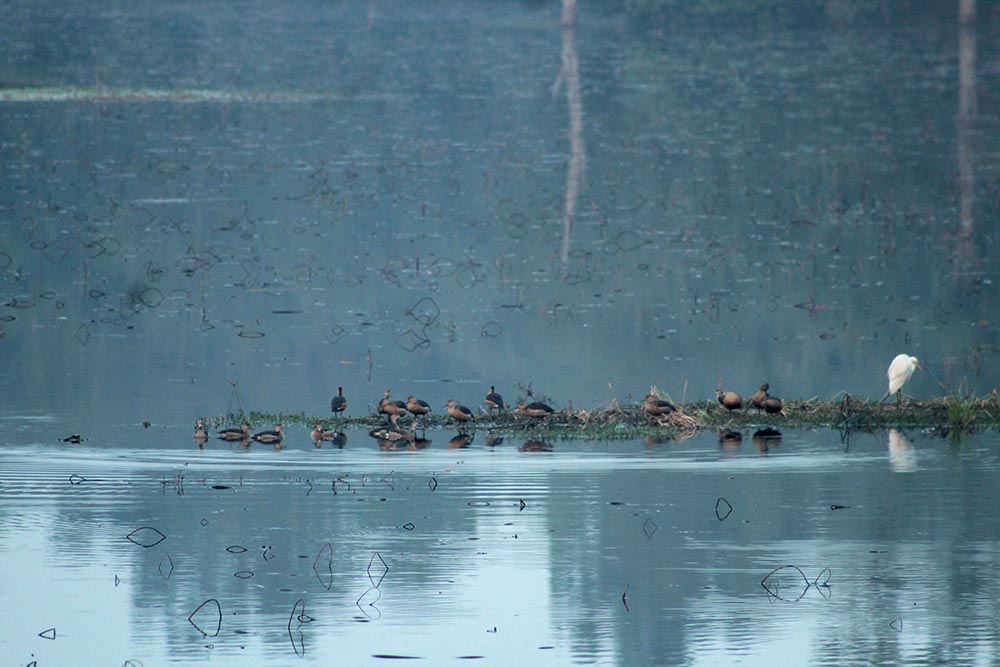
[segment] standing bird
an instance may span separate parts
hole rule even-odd
[[[522,401],[517,404],[517,410],[528,417],[539,418],[544,418],[554,413],[554,409],[542,402],[534,402],[526,404]]]
[[[887,374],[889,382],[889,389],[887,393],[880,402],[883,402],[889,395],[896,394],[896,404],[899,405],[901,401],[901,388],[910,378],[916,369],[921,368],[918,358],[904,354],[899,354],[892,361],[888,369]]]
[[[418,417],[427,414],[433,410],[427,402],[410,395],[407,400],[406,409],[413,415]]]
[[[463,405],[458,404],[454,400],[449,399],[446,404],[448,415],[457,422],[467,422],[473,420],[473,415],[470,409]]]
[[[228,428],[218,431],[218,438],[227,441],[248,441],[251,437],[250,424],[246,422],[243,422],[240,428]]]
[[[670,414],[676,410],[676,406],[670,402],[660,399],[652,393],[646,396],[643,406],[644,410],[651,415],[657,416]]]
[[[386,415],[389,421],[396,425],[399,417],[405,415],[407,410],[405,403],[399,400],[394,400],[390,399],[390,390],[386,389],[382,400],[378,403],[378,413]]]
[[[341,415],[346,410],[347,404],[347,400],[343,395],[343,388],[338,386],[338,392],[337,396],[333,397],[331,401],[331,410],[334,414]]]
[[[768,396],[769,384],[765,383],[760,385],[758,391],[750,397],[750,401],[759,412],[764,406],[764,401]]]
[[[484,398],[484,402],[488,409],[488,413],[492,415],[492,412],[495,408],[498,412],[502,412],[505,406],[502,396],[495,392],[494,386],[490,386],[490,391]]]
[[[734,392],[717,389],[716,392],[716,398],[719,403],[730,411],[742,408],[742,399],[740,395]]]

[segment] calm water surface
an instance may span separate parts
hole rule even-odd
[[[511,402],[533,390],[560,408],[631,402],[655,384],[676,399],[703,400],[719,385],[746,393],[766,381],[779,397],[881,396],[889,359],[906,350],[925,363],[906,390],[921,399],[960,389],[984,394],[1000,384],[1000,225],[1000,36],[991,4],[962,30],[953,19],[909,20],[893,0],[873,22],[766,20],[645,31],[629,8],[656,3],[580,3],[575,29],[561,28],[559,3],[533,2],[40,2],[0,1],[0,321],[0,655],[18,665],[221,664],[382,664],[392,656],[496,664],[997,664],[997,435],[980,435],[957,446],[917,433],[856,436],[847,444],[834,432],[787,433],[781,443],[719,444],[711,433],[680,442],[553,443],[550,453],[516,440],[453,451],[440,431],[424,451],[382,451],[362,433],[350,432],[347,447],[316,450],[295,426],[284,451],[191,445],[193,419],[239,409],[325,415],[337,386],[344,386],[351,415],[368,414],[387,386],[400,398],[416,393],[440,410],[449,397],[476,408],[491,384]]]
[[[959,46],[971,42],[954,24],[879,23],[869,26],[713,27],[659,35],[638,30],[625,13],[581,4],[576,31],[561,31],[558,3],[424,3],[391,8],[377,3],[251,3],[236,9],[189,3],[13,3],[12,38],[1,43],[0,108],[0,303],[4,364],[22,383],[0,384],[2,404],[48,412],[57,404],[78,431],[104,428],[108,405],[129,403],[133,421],[177,423],[203,411],[225,413],[234,381],[248,409],[320,413],[341,384],[362,413],[388,385],[401,397],[417,390],[437,406],[449,398],[476,402],[492,383],[510,400],[529,384],[559,407],[586,407],[645,394],[652,383],[676,397],[703,398],[720,384],[745,393],[765,381],[782,397],[882,396],[888,360],[903,350],[919,356],[926,368],[907,389],[920,398],[964,387],[984,394],[1000,382],[998,239],[1000,40],[986,10],[972,32],[972,74],[962,68]],[[577,79],[561,73],[564,54],[576,54]]]
[[[917,433],[860,434],[847,441],[830,432],[789,432],[780,440],[721,445],[712,433],[676,442],[553,442],[550,452],[525,451],[523,439],[449,450],[447,432],[434,432],[425,450],[383,451],[365,433],[351,432],[345,448],[313,448],[304,429],[293,429],[285,450],[210,443],[202,450],[186,443],[187,433],[140,429],[127,439],[71,446],[30,439],[6,443],[0,486],[0,575],[7,617],[0,631],[0,651],[20,664],[121,664],[129,658],[152,664],[384,664],[388,656],[420,657],[435,665],[476,659],[488,664],[856,664],[987,665],[999,660],[996,600],[998,437],[978,436],[957,444]],[[38,636],[55,627],[54,641]]]

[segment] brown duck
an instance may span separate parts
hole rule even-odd
[[[652,393],[646,396],[643,408],[647,413],[654,416],[665,415],[675,411],[677,407],[670,402],[660,399]]]
[[[767,414],[783,414],[783,403],[781,399],[769,396],[763,401],[763,408]]]
[[[522,401],[517,404],[517,410],[523,415],[534,418],[544,418],[554,413],[554,409],[542,402],[538,402],[538,401],[526,404]]]
[[[753,406],[758,409],[758,411],[763,409],[764,400],[768,397],[769,383],[760,384],[758,391],[750,397],[750,401]]]
[[[717,400],[721,405],[729,410],[742,409],[742,399],[740,395],[734,392],[717,389],[716,392],[716,396]]]
[[[446,404],[448,415],[457,422],[467,422],[473,420],[473,415],[470,409],[457,403],[453,400],[449,399]]]
[[[382,400],[378,403],[378,412],[385,415],[395,424],[400,416],[405,415],[407,410],[405,403],[399,400],[392,400],[390,397],[390,390],[387,389]]]
[[[415,416],[419,416],[424,415],[432,411],[431,406],[426,402],[411,395],[407,397],[406,408],[409,412]]]

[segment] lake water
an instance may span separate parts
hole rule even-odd
[[[347,446],[314,448],[305,429],[293,429],[285,448],[187,444],[188,434],[151,429],[125,441],[60,446],[33,439],[6,446],[0,482],[0,573],[6,619],[0,630],[0,651],[16,664],[168,664],[269,665],[386,664],[390,656],[409,656],[430,664],[771,665],[775,664],[988,665],[1000,661],[996,577],[1000,547],[996,527],[1000,440],[993,434],[956,443],[917,433],[859,434],[845,442],[836,432],[788,432],[779,440],[720,444],[713,433],[671,443],[553,441],[549,452],[529,450],[519,438],[449,450],[449,432],[434,432],[422,451],[384,451],[364,432],[349,432]],[[55,640],[38,636],[54,627]]]
[[[235,381],[246,409],[322,413],[339,385],[362,413],[389,387],[401,398],[414,391],[438,406],[449,398],[476,403],[492,383],[510,400],[529,385],[558,407],[586,407],[643,396],[653,384],[676,398],[706,398],[719,384],[746,393],[765,381],[782,397],[882,396],[889,359],[906,350],[926,365],[906,390],[919,398],[964,388],[984,394],[1000,383],[998,231],[1000,44],[992,22],[980,21],[972,76],[963,79],[957,25],[920,23],[852,28],[719,28],[659,36],[638,31],[623,12],[580,10],[577,30],[561,33],[558,5],[449,3],[390,8],[375,2],[204,9],[200,3],[16,5],[13,37],[0,45],[7,72],[1,76],[0,285],[4,364],[21,382],[0,386],[0,404],[59,410],[80,431],[104,427],[107,406],[128,403],[133,420],[187,424],[194,412],[225,413]],[[578,128],[560,75],[564,48],[577,54]],[[960,104],[972,86],[976,114]]]
[[[1000,30],[992,4],[965,28],[948,12],[888,0],[870,17],[859,4],[817,0],[726,23],[707,2],[684,27],[664,27],[641,12],[674,5],[649,1],[580,5],[575,26],[562,28],[559,2],[456,2],[21,2],[3,2],[6,31],[0,47],[0,577],[3,593],[0,653],[20,664],[214,664],[383,663],[391,656],[497,664],[995,664],[996,433],[979,434],[957,445],[917,433],[842,436],[833,432],[791,432],[761,453],[748,430],[739,446],[706,433],[680,442],[553,442],[551,449],[517,440],[450,451],[451,433],[433,432],[424,451],[382,451],[363,433],[351,431],[345,448],[315,448],[295,425],[284,450],[192,445],[193,420],[238,410],[328,415],[330,398],[343,386],[352,416],[369,414],[387,386],[398,399],[416,393],[440,411],[452,397],[476,410],[491,384],[511,403],[531,392],[561,409],[632,403],[654,385],[677,400],[707,400],[719,385],[748,394],[764,381],[782,398],[881,397],[891,357],[906,350],[924,363],[905,390],[920,399],[958,391],[985,394],[1000,384],[1000,189]]]

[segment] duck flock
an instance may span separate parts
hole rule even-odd
[[[420,419],[433,411],[430,404],[413,395],[408,396],[405,402],[391,397],[391,392],[387,389],[376,407],[377,413],[386,417],[386,424],[369,432],[371,436],[387,441],[414,440]],[[280,449],[284,436],[281,423],[271,429],[253,434],[249,423],[244,422],[240,426],[219,430],[216,435],[219,439],[249,445],[250,441],[271,444]],[[900,354],[893,359],[887,372],[889,390],[882,398],[882,402],[893,393],[900,400],[902,386],[920,366],[916,357]],[[653,393],[645,395],[641,410],[656,419],[680,417],[668,423],[676,425],[690,425],[696,423],[684,414],[676,404]],[[764,382],[749,398],[749,405],[770,415],[783,415],[784,401],[769,394],[770,385]],[[514,409],[514,413],[530,418],[540,420],[555,414],[556,410],[542,401],[519,401]],[[474,421],[475,415],[469,407],[450,398],[443,407],[462,435],[464,425]],[[729,411],[743,409],[744,401],[741,395],[732,391],[716,389],[716,402]],[[493,385],[482,400],[489,416],[502,413],[508,406]],[[347,438],[342,432],[329,430],[317,423],[311,432],[311,438],[318,444],[327,440],[342,444]],[[331,413],[341,417],[349,405],[341,386],[331,401]],[[195,440],[202,444],[210,438],[204,419],[198,418],[195,427]],[[408,430],[402,430],[398,423],[400,418],[408,415],[413,417]]]

